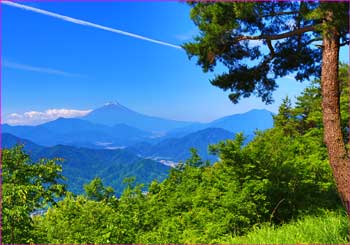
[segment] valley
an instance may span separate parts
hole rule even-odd
[[[61,118],[35,126],[11,126],[7,124],[2,125],[2,148],[9,148],[22,143],[25,150],[34,161],[43,158],[62,158],[63,175],[67,177],[66,183],[69,190],[75,193],[82,193],[84,184],[89,182],[96,177],[101,177],[104,183],[113,187],[119,196],[125,186],[123,179],[135,176],[135,184],[140,183],[149,184],[153,180],[162,181],[167,175],[170,168],[176,166],[179,162],[183,162],[191,157],[190,149],[195,148],[203,160],[216,161],[218,157],[208,152],[208,146],[225,140],[234,138],[235,133],[243,132],[246,137],[246,142],[252,139],[255,130],[262,130],[272,127],[272,113],[266,110],[253,110],[246,113],[228,116],[208,123],[184,122],[152,117],[133,111],[118,103],[109,103],[80,118]]]

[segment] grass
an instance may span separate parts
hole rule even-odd
[[[255,229],[244,236],[230,237],[226,237],[219,241],[219,243],[238,244],[349,244],[349,240],[347,239],[348,223],[345,212],[341,210],[342,211],[322,211],[319,215],[305,216],[295,221],[279,226],[275,226],[268,224],[263,225],[260,227]]]

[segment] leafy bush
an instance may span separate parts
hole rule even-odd
[[[57,207],[50,208],[43,217],[37,217],[35,221],[37,233],[40,234],[40,243],[71,244],[80,244],[99,243],[101,244],[112,243],[113,240],[117,240],[118,230],[117,231],[116,221],[117,214],[111,206],[105,203],[89,200],[83,196],[73,197],[72,194],[68,194],[65,199],[59,202]]]
[[[61,166],[56,163],[56,160],[50,160],[42,159],[36,162],[32,162],[27,154],[23,153],[23,146],[17,146],[10,149],[2,149],[1,153],[2,171],[2,242],[16,244],[34,242],[37,238],[36,234],[33,230],[33,224],[31,216],[33,212],[41,209],[50,204],[54,204],[56,199],[63,196],[65,192],[65,186],[58,183],[63,179]]]

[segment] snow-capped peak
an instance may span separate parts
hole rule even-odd
[[[111,101],[106,103],[105,102],[104,106],[122,106],[116,101]]]

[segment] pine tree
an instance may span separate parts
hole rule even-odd
[[[308,79],[313,76],[321,77],[321,86],[324,138],[327,148],[330,162],[339,193],[350,216],[350,154],[346,147],[341,129],[340,98],[340,85],[338,77],[339,55],[339,50],[341,46],[349,44],[349,2],[312,2],[296,1],[284,2],[272,1],[270,2],[189,2],[192,7],[191,18],[200,30],[200,34],[194,41],[183,45],[190,57],[195,56],[199,58],[197,64],[201,66],[205,72],[214,70],[217,63],[221,63],[227,68],[227,72],[217,76],[210,82],[222,89],[231,91],[229,97],[233,103],[237,103],[241,97],[248,97],[255,94],[267,103],[272,103],[272,91],[277,88],[276,79],[292,73],[296,73],[295,79],[301,81]],[[269,52],[264,52],[261,48],[264,44]],[[253,45],[258,43],[263,45]],[[250,60],[250,65],[246,62]]]

